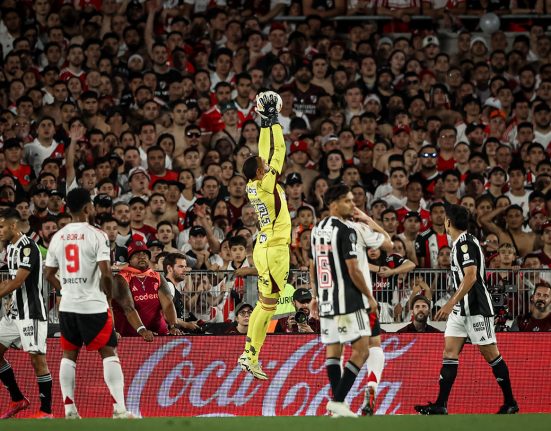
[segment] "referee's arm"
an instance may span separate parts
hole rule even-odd
[[[449,315],[452,311],[455,304],[462,300],[467,293],[471,290],[477,279],[477,273],[478,267],[475,265],[471,265],[464,268],[464,276],[462,281],[457,291],[452,297],[437,313],[434,320],[446,320]]]

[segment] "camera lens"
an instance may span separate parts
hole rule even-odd
[[[295,315],[295,320],[298,324],[302,324],[305,323],[308,319],[308,317],[306,313],[302,311],[298,311]]]

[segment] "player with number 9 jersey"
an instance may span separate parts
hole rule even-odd
[[[100,288],[100,269],[96,262],[110,261],[110,254],[109,241],[106,234],[88,223],[70,223],[55,234],[50,244],[46,260],[46,266],[59,268],[59,272],[61,287],[61,299],[59,310],[65,312],[71,312],[85,314],[99,313],[107,311],[108,305],[106,296]]]

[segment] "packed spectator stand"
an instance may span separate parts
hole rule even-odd
[[[0,135],[0,206],[15,206],[23,219],[22,231],[37,240],[45,257],[52,234],[71,220],[64,210],[64,194],[80,185],[93,194],[98,226],[109,235],[115,269],[126,265],[128,244],[142,240],[151,252],[151,264],[161,272],[166,254],[181,251],[193,272],[175,289],[181,291],[184,307],[201,321],[229,321],[254,298],[252,248],[258,228],[255,210],[247,202],[242,166],[247,157],[258,152],[259,123],[253,101],[262,88],[277,91],[284,101],[280,119],[289,151],[282,180],[293,220],[291,255],[294,288],[308,287],[307,270],[311,228],[328,213],[322,196],[330,185],[343,181],[352,188],[356,206],[368,213],[394,237],[394,253],[369,250],[370,265],[383,322],[410,322],[410,300],[419,293],[430,298],[433,313],[449,296],[446,273],[450,266],[450,241],[444,229],[444,202],[459,203],[471,211],[470,231],[479,238],[487,256],[488,282],[501,313],[501,322],[526,319],[534,306],[531,299],[537,286],[543,286],[549,316],[551,269],[551,40],[548,30],[551,3],[546,0],[476,1],[282,0],[260,1],[228,0],[115,1],[1,0],[0,43],[2,48]],[[240,253],[229,238],[243,237],[245,253]]]

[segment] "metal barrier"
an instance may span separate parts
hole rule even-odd
[[[186,313],[192,313],[201,321],[222,321],[233,317],[233,310],[238,303],[243,302],[255,304],[257,299],[256,277],[236,277],[233,271],[191,271],[179,287],[185,307]],[[452,295],[450,279],[451,272],[446,270],[418,269],[408,273],[384,278],[372,273],[372,283],[375,296],[380,305],[380,318],[382,323],[403,322],[408,320],[410,312],[409,301],[417,292],[432,297],[433,313],[446,302]],[[502,269],[487,270],[486,281],[499,320],[504,322],[529,311],[530,298],[536,284],[541,281],[551,283],[551,269],[524,269],[520,270]],[[60,300],[56,292],[52,290],[48,282],[44,280],[43,286],[49,312],[50,323],[57,323],[57,306]],[[295,270],[290,273],[289,283],[295,287],[310,287],[308,272]],[[7,271],[0,271],[0,280],[5,280],[8,276]],[[4,298],[4,307],[1,307],[0,318],[5,313],[7,298]]]
[[[385,15],[344,15],[327,18],[326,19],[330,21],[342,21],[346,22],[357,21],[390,21],[394,19],[394,17]],[[551,18],[551,14],[504,14],[500,16],[500,20],[508,21],[519,20],[526,20],[535,19],[539,21],[548,20]],[[309,17],[307,16],[278,16],[273,19],[279,21],[299,22],[304,21]],[[416,22],[434,20],[430,15],[411,15],[411,21]],[[482,16],[476,15],[458,15],[457,18],[464,21],[479,21]]]

